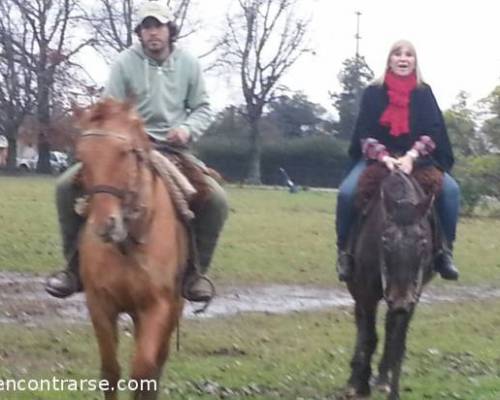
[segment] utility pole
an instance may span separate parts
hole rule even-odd
[[[361,38],[360,33],[360,16],[363,14],[359,11],[356,11],[355,14],[356,14],[357,22],[357,28],[355,36],[356,42],[356,52],[355,54],[357,60],[359,57],[359,43]]]

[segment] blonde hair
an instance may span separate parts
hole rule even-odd
[[[385,67],[384,72],[381,76],[374,81],[374,83],[381,85],[384,83],[386,74],[389,70],[390,60],[391,57],[396,51],[400,50],[403,46],[409,48],[415,58],[415,71],[417,86],[421,86],[424,82],[418,63],[418,59],[415,47],[410,41],[406,40],[397,40],[391,47],[388,54]]]

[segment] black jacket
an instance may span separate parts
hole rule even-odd
[[[385,146],[390,154],[403,154],[410,149],[420,136],[427,135],[431,137],[436,144],[436,148],[430,156],[433,163],[445,171],[450,171],[454,162],[454,158],[442,113],[429,85],[424,84],[414,89],[410,96],[410,132],[396,137],[390,135],[389,128],[381,125],[379,120],[388,103],[388,98],[386,86],[373,84],[368,87],[364,91],[358,116],[349,150],[349,154],[353,161],[357,161],[362,157],[361,144],[361,139],[371,137],[376,139]]]

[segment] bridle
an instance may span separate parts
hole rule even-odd
[[[387,300],[387,288],[388,284],[387,279],[388,269],[385,254],[385,245],[384,241],[385,239],[384,235],[381,235],[379,245],[380,248],[379,257],[380,272],[382,291],[385,300]],[[419,262],[417,276],[414,282],[415,284],[415,302],[418,302],[422,291],[424,276],[424,268],[425,260],[421,257],[419,257]],[[411,176],[407,176],[403,173],[398,171],[396,173],[400,174],[407,183],[415,187],[415,184],[419,184]],[[384,221],[384,227],[388,219],[384,205],[382,208],[382,217]],[[380,202],[383,206],[384,201],[384,191],[381,185],[380,192]]]
[[[134,155],[137,165],[136,173],[133,179],[130,179],[131,184],[125,188],[120,188],[110,185],[95,185],[90,188],[86,189],[85,194],[88,198],[100,193],[103,193],[111,195],[119,199],[122,203],[124,216],[130,219],[130,217],[138,207],[139,192],[140,184],[140,176],[141,164],[145,163],[147,159],[143,150],[132,147],[129,152]],[[108,132],[100,130],[86,130],[80,135],[81,139],[84,139],[92,137],[114,138],[126,142],[130,142],[128,137],[122,134],[114,132]]]

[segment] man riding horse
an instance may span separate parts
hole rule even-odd
[[[458,279],[459,274],[453,262],[452,251],[459,211],[459,186],[449,173],[454,163],[454,159],[443,117],[430,86],[423,81],[418,67],[415,49],[412,44],[406,41],[399,41],[392,47],[387,60],[385,75],[365,90],[349,151],[353,166],[339,188],[336,215],[337,243],[338,252],[337,269],[340,281],[351,280],[353,271],[352,258],[348,248],[348,237],[355,218],[354,200],[359,179],[369,162],[381,162],[391,171],[396,167],[409,175],[417,163],[426,164],[433,164],[444,172],[443,183],[435,205],[444,238],[442,247],[435,256],[435,269],[445,279],[454,280]]]
[[[188,152],[188,145],[199,138],[210,124],[212,117],[209,101],[200,65],[197,59],[175,45],[177,30],[171,10],[160,1],[145,1],[139,8],[135,31],[140,42],[121,53],[112,68],[103,96],[120,100],[133,99],[137,110],[143,120],[151,142],[160,149],[166,145],[171,145],[190,157],[195,163],[203,164]],[[228,208],[225,192],[215,180],[205,174],[206,183],[211,193],[197,212],[194,222],[195,243],[199,261],[199,271],[192,268],[189,276],[185,280],[184,295],[188,300],[205,302],[211,298],[213,291],[210,282],[203,278],[210,265],[217,241],[227,216]],[[75,178],[82,166],[78,163],[66,171],[59,179],[56,191],[57,208],[62,237],[64,254],[67,264],[65,269],[50,276],[45,284],[47,292],[56,297],[64,298],[82,289],[79,273],[79,256],[76,250],[79,232],[85,221],[74,210],[75,199],[81,194],[74,183]]]

